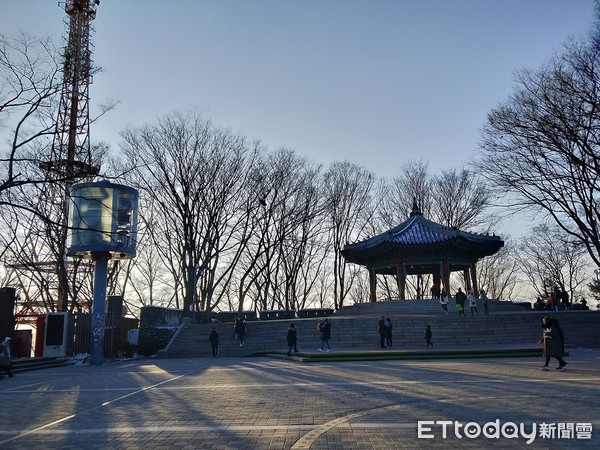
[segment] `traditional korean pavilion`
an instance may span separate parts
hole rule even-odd
[[[450,290],[450,273],[460,271],[464,274],[466,290],[473,290],[477,296],[479,291],[476,274],[475,265],[478,260],[496,253],[504,244],[500,237],[467,232],[433,222],[424,218],[415,201],[411,213],[407,220],[388,231],[363,241],[346,245],[342,252],[346,261],[364,266],[369,270],[370,292],[370,301],[376,301],[376,274],[396,275],[400,300],[405,300],[406,275],[432,274],[433,282],[433,290],[439,293],[442,288],[451,295],[455,290]]]

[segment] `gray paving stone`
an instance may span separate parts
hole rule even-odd
[[[323,449],[460,448],[600,448],[600,350],[572,349],[567,372],[538,372],[541,362],[538,358],[349,362],[301,363],[263,358],[240,358],[125,361],[101,366],[72,366],[22,373],[11,379],[0,380],[0,398],[7,407],[0,408],[0,419],[5,426],[0,431],[0,448],[5,449],[113,449],[277,449],[300,448]],[[529,446],[524,439],[456,438],[451,432],[446,439],[441,439],[441,429],[434,428],[435,439],[418,439],[416,422],[448,420],[483,424],[497,419],[501,422],[592,424],[591,439],[538,438]]]

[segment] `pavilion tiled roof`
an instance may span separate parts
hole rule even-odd
[[[364,264],[366,260],[378,255],[388,254],[392,252],[411,252],[451,249],[455,252],[468,251],[477,253],[479,257],[491,255],[504,245],[500,237],[467,232],[451,227],[445,226],[424,218],[416,204],[410,216],[406,221],[387,231],[360,242],[346,245],[342,253],[348,261]]]

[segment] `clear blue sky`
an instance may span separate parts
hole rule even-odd
[[[326,164],[336,160],[348,160],[364,166],[380,176],[393,177],[404,162],[419,159],[430,162],[432,169],[460,166],[471,158],[477,147],[478,134],[488,111],[511,94],[515,69],[538,66],[571,37],[580,37],[588,32],[594,20],[594,0],[259,0],[255,1],[161,0],[101,0],[95,21],[94,62],[105,70],[96,76],[90,89],[92,106],[113,99],[121,101],[117,109],[92,128],[92,140],[105,140],[118,150],[119,132],[125,124],[138,126],[175,111],[196,108],[214,123],[263,142],[269,148],[289,147],[314,161]],[[0,32],[10,35],[21,29],[36,35],[51,35],[59,44],[65,32],[65,13],[55,0],[0,0]]]

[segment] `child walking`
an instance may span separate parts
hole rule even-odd
[[[432,336],[431,326],[428,323],[426,326],[425,332],[425,336],[427,347],[428,349],[431,345],[432,348],[434,344],[433,344],[431,340]]]

